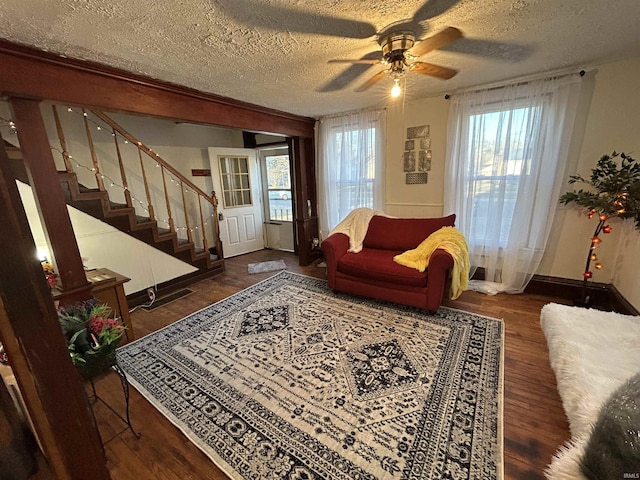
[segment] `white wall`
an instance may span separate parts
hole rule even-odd
[[[443,96],[405,102],[404,111],[401,102],[388,102],[388,144],[386,154],[386,212],[397,217],[442,215],[446,137],[449,103]],[[576,160],[567,175],[577,172],[588,177],[591,169],[602,155],[616,150],[628,153],[640,160],[640,90],[637,86],[637,80],[640,76],[640,58],[600,65],[593,84],[585,79],[585,91],[594,90],[591,102],[583,102],[578,125],[582,122],[585,136],[579,134],[573,146]],[[577,208],[559,206],[546,253],[537,274],[577,279],[581,279],[591,236],[596,224],[595,218],[590,221]],[[610,222],[614,232],[604,236],[598,255],[605,268],[599,271],[594,269],[594,281],[613,284],[636,308],[640,309],[640,284],[637,272],[640,271],[640,233],[627,222],[615,219]],[[406,185],[401,158],[406,127],[430,124],[432,145],[432,167],[427,185]]]
[[[194,272],[196,268],[150,246],[72,207],[67,207],[85,268],[107,268],[132,279],[124,284],[125,294],[137,292],[177,277]],[[32,190],[28,185],[17,182],[22,200],[37,248],[47,251],[47,244],[38,213]]]

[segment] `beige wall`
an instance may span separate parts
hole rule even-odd
[[[385,211],[390,215],[402,217],[441,216],[443,207],[444,171],[446,148],[446,132],[449,103],[443,96],[414,101],[406,100],[404,107],[401,101],[390,103],[387,107],[387,143],[385,173],[386,179]],[[404,141],[407,127],[430,125],[432,161],[427,184],[406,185],[403,164]]]
[[[388,104],[388,139],[386,167],[386,212],[397,217],[442,215],[447,120],[450,103],[442,97],[405,102],[404,111],[401,102]],[[640,76],[640,58],[600,65],[593,81],[585,77],[583,90],[587,93],[582,103],[577,122],[577,134],[573,142],[573,163],[569,165],[567,175],[578,172],[587,177],[601,155],[616,150],[628,153],[640,160],[640,90],[637,86],[637,80]],[[581,279],[590,239],[596,224],[594,220],[590,221],[576,208],[559,206],[546,253],[539,269],[538,274],[568,278]],[[600,271],[594,270],[594,281],[613,284],[636,308],[640,310],[640,284],[637,272],[640,268],[640,233],[634,229],[631,221],[623,222],[616,218],[610,222],[614,232],[605,236],[597,255],[605,267]],[[432,144],[432,167],[427,185],[406,185],[401,158],[406,127],[430,124]]]
[[[596,79],[596,86],[587,123],[578,170],[583,176],[588,174],[602,154],[609,153],[614,150],[627,153],[640,161],[640,90],[637,85],[640,74],[640,58],[600,66]],[[640,268],[640,232],[634,228],[632,220],[623,221],[617,220],[611,223],[615,230],[609,235],[604,237],[601,250],[604,255],[605,250],[617,253],[617,257],[607,261],[604,268],[594,279],[606,282],[613,280],[613,284],[634,307],[640,310],[640,285],[638,272]],[[567,241],[561,247],[563,252],[567,252],[576,247]]]

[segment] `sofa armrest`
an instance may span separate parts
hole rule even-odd
[[[442,249],[436,249],[432,254],[429,260],[429,264],[427,269],[428,275],[427,304],[427,310],[436,311],[439,307],[442,300],[445,294],[445,289],[448,284],[450,270],[454,267],[454,259],[449,253]]]
[[[349,246],[349,237],[342,233],[335,233],[324,240],[321,245],[327,267],[328,288],[335,289],[335,278],[337,269],[337,265],[341,257],[347,253]]]

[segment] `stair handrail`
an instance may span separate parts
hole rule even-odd
[[[166,161],[156,152],[154,152],[142,142],[128,132],[122,127],[103,112],[91,109],[90,112],[97,117],[109,125],[112,129],[117,131],[122,136],[144,153],[153,159],[188,186],[192,190],[205,198],[214,207],[214,202],[212,198]]]
[[[210,196],[202,190],[180,172],[172,166],[157,153],[127,131],[105,113],[99,110],[90,109],[89,111],[111,128],[116,139],[116,149],[117,147],[117,139],[116,132],[137,148],[143,175],[148,206],[148,210],[151,220],[156,220],[153,206],[151,200],[142,159],[142,152],[154,160],[161,169],[167,210],[169,228],[172,233],[176,231],[170,205],[164,172],[166,170],[179,180],[179,184],[182,191],[182,198],[186,224],[188,241],[193,242],[193,238],[186,209],[186,203],[184,198],[185,184],[198,196],[198,201],[201,225],[201,232],[204,250],[208,251],[208,243],[206,237],[205,225],[200,202],[200,198],[204,198],[212,206],[214,231],[214,241],[216,246],[218,258],[222,258],[222,245],[219,234],[218,213],[218,201],[214,191]],[[122,160],[119,155],[118,161]]]

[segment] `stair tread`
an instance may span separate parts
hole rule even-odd
[[[90,188],[78,183],[78,187],[80,192],[81,193],[100,192],[99,188]]]
[[[111,201],[109,201],[109,208],[113,210],[128,208],[130,208],[126,203],[124,204]]]

